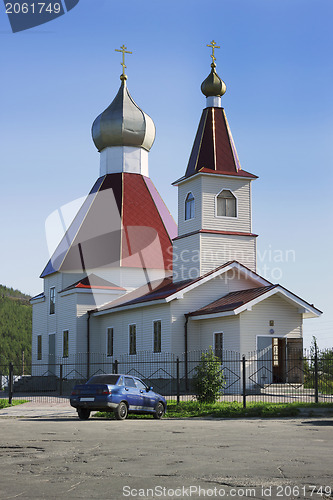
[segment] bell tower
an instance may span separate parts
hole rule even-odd
[[[213,40],[210,45],[212,52],[211,72],[201,85],[201,90],[206,98],[206,106],[203,110],[187,167],[185,175],[173,183],[178,187],[178,235],[173,241],[173,261],[174,281],[198,277],[231,260],[236,260],[256,272],[256,235],[252,233],[251,206],[251,182],[258,177],[242,169],[224,109],[221,105],[221,97],[226,93],[226,85],[216,72],[215,49],[220,48]]]

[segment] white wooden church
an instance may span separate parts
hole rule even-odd
[[[258,177],[242,169],[221,100],[226,90],[225,84],[217,74],[214,51],[216,44],[212,42],[211,71],[200,87],[206,100],[185,173],[175,172],[178,195],[178,228],[149,176],[148,157],[155,138],[155,127],[152,119],[135,103],[128,90],[124,59],[119,91],[111,103],[95,120],[92,127],[92,137],[100,156],[100,172],[95,184],[41,275],[44,281],[44,292],[33,298],[33,363],[43,365],[55,357],[66,358],[77,353],[103,353],[112,360],[125,353],[134,358],[142,351],[148,351],[157,357],[166,352],[180,354],[186,351],[205,350],[212,346],[218,354],[223,349],[244,353],[273,346],[276,357],[282,362],[290,347],[302,348],[302,324],[304,318],[317,317],[322,313],[311,304],[280,285],[268,281],[256,273],[256,234],[252,233],[251,212],[251,183]]]

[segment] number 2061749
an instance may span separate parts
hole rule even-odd
[[[59,14],[61,10],[61,3],[45,3],[41,2],[21,3],[15,2],[17,3],[6,3],[5,5],[7,14],[39,14],[44,13],[55,14]]]

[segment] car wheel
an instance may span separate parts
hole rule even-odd
[[[159,402],[156,407],[154,414],[153,412],[153,417],[156,419],[160,419],[164,416],[165,412],[165,408],[162,402]]]
[[[79,419],[85,420],[89,419],[90,414],[90,410],[85,408],[78,408],[77,412],[78,414]]]
[[[115,418],[118,420],[125,420],[128,414],[128,410],[127,406],[125,402],[121,402],[118,406],[115,411]]]

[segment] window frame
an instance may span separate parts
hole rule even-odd
[[[128,325],[129,339],[129,350],[128,348],[129,355],[136,355],[137,353],[136,345],[137,335],[137,330],[136,326],[138,325],[132,323]],[[132,349],[132,336],[131,327],[134,327],[134,349]]]
[[[64,329],[63,332],[62,353],[62,357],[64,358],[68,358],[69,356],[69,331],[68,329]]]
[[[220,219],[224,219],[233,220],[238,219],[238,198],[232,190],[227,188],[223,188],[215,197],[215,217]],[[235,216],[222,215],[218,215],[218,199],[223,192],[224,191],[229,191],[234,198],[235,200]],[[223,198],[226,199],[228,198]]]
[[[220,359],[221,363],[223,362],[223,352],[224,336],[224,332],[222,331],[215,331],[217,332],[213,332],[213,336],[214,354],[216,357]],[[222,340],[222,343],[221,341],[222,348],[220,348],[220,353],[217,353],[217,346],[216,339],[217,335],[220,335]]]
[[[114,327],[112,326],[110,326],[106,328],[106,353],[107,357],[113,357],[114,353]],[[109,353],[109,331],[112,331],[111,336],[111,348]]]
[[[161,353],[162,351],[162,320],[160,319],[155,319],[157,320],[153,320],[153,352],[156,353]],[[156,340],[155,324],[159,324],[160,325],[159,332],[156,333],[160,334],[157,336],[159,337],[156,342]],[[159,350],[156,350],[156,344],[158,348],[159,346]]]
[[[187,193],[185,199],[185,203],[184,220],[187,221],[195,219],[195,198],[192,191],[191,191]],[[192,204],[190,208],[190,217],[187,217],[187,207],[190,203],[191,202]],[[190,200],[188,200],[188,199],[190,195],[192,195],[192,199]],[[192,213],[193,211],[193,215]]]
[[[42,335],[37,335],[37,359],[38,361],[42,360]]]
[[[49,315],[53,315],[55,314],[56,302],[56,296],[55,291],[56,287],[54,286],[49,288]]]

